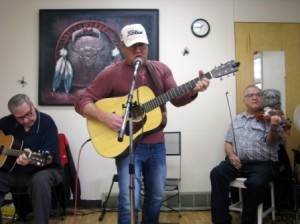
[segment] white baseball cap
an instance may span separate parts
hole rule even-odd
[[[144,28],[141,24],[132,24],[124,27],[123,28],[121,31],[121,35],[120,37],[122,42],[124,42],[125,46],[128,47],[129,47],[137,43],[142,43],[149,44],[146,32]]]

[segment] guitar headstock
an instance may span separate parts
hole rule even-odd
[[[212,78],[219,78],[226,75],[233,73],[238,71],[240,63],[233,60],[230,61],[217,67],[210,71],[210,76],[211,74]]]
[[[37,151],[39,152],[34,152],[26,153],[28,158],[34,161],[35,161],[38,166],[44,166],[47,162],[52,160],[52,158],[49,152],[47,151]]]

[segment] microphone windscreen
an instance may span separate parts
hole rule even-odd
[[[136,63],[142,64],[143,60],[141,58],[137,58],[134,60],[134,64],[138,64]]]

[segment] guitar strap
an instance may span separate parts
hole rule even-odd
[[[146,65],[149,72],[151,78],[157,91],[158,95],[163,94],[163,90],[158,80],[155,72],[153,68],[153,66],[150,61],[151,60],[146,60]],[[164,105],[161,106],[163,112],[166,111],[166,106]]]
[[[150,76],[153,82],[155,87],[156,87],[156,91],[157,90],[159,95],[163,93],[162,88],[158,80],[154,70],[153,67],[153,66],[149,60],[147,60],[146,63],[147,68],[150,74]]]

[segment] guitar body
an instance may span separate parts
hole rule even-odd
[[[10,149],[13,151],[11,152],[16,151],[12,149],[14,149],[18,150],[21,152],[23,144],[24,143],[20,142],[13,137],[15,136],[9,135],[4,135],[4,134],[0,129],[0,168],[2,171],[6,171],[11,172],[14,167],[16,163],[16,157],[12,157],[4,154],[3,151],[5,149]]]
[[[124,135],[123,141],[119,142],[118,137],[119,133],[113,131],[103,124],[102,123],[92,119],[87,119],[87,125],[90,137],[94,147],[98,153],[104,157],[113,158],[118,156],[122,154],[127,149],[130,144],[130,138],[128,129],[129,127],[129,122],[127,122],[127,130]],[[133,140],[136,140],[138,136],[146,134],[150,132],[153,132],[160,128],[163,123],[161,108],[158,107],[146,113],[145,113],[138,108],[134,108],[133,131]],[[108,98],[100,100],[95,103],[96,107],[107,112],[114,113],[123,116],[123,105],[126,105],[128,97],[127,95],[122,97]],[[155,98],[155,96],[151,89],[145,86],[136,89],[133,93],[133,103],[138,102],[136,103],[140,105],[146,102]]]

